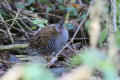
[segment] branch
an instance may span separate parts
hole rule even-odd
[[[9,45],[3,46],[5,45],[0,45],[0,51],[13,49],[24,48],[28,48],[29,45],[27,44],[11,44],[13,45]]]
[[[116,19],[116,0],[114,0],[112,1],[113,13],[113,22],[114,32],[118,31],[117,30]]]

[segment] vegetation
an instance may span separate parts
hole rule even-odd
[[[3,80],[99,80],[119,80],[120,61],[120,57],[119,53],[120,49],[120,0],[1,0],[0,3],[0,60],[0,79]],[[69,33],[69,39],[67,44],[59,51],[58,55],[54,57],[52,56],[44,56],[40,53],[39,49],[33,49],[29,48],[28,40],[32,38],[40,29],[44,28],[48,25],[56,23],[61,19],[65,19],[65,25]],[[48,57],[50,57],[50,61]]]

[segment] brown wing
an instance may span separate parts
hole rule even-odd
[[[48,26],[40,30],[29,42],[31,47],[42,47],[47,45],[50,40],[52,36],[57,36],[58,33],[56,32],[54,26],[56,25],[51,25],[53,26]]]

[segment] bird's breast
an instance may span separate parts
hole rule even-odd
[[[68,32],[65,28],[61,33],[60,35],[59,33],[56,39],[56,47],[60,47],[60,48],[67,43],[69,36]]]

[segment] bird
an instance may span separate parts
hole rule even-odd
[[[29,40],[29,46],[32,48],[39,48],[41,53],[47,55],[52,55],[53,52],[54,54],[53,56],[57,55],[57,54],[67,42],[69,37],[68,31],[65,26],[64,24],[64,20],[60,20],[58,23],[49,25],[43,28],[36,33],[32,38],[32,39]]]

